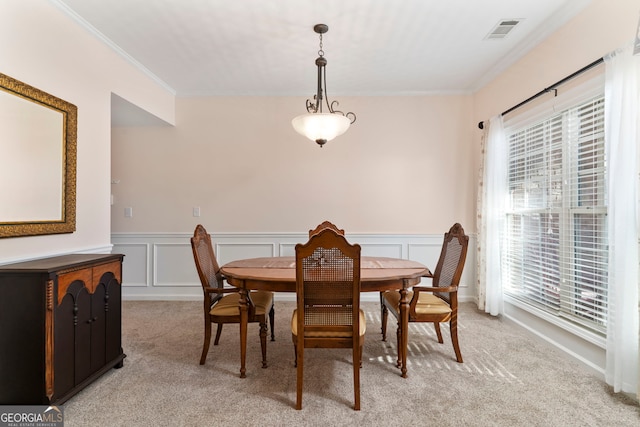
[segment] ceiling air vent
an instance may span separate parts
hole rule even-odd
[[[510,19],[508,20],[501,20],[492,30],[484,39],[502,39],[506,37],[515,27],[522,19]]]

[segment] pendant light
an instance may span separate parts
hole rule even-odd
[[[317,92],[314,96],[312,101],[308,99],[306,102],[306,108],[308,113],[296,117],[292,120],[292,124],[295,130],[302,135],[315,142],[321,147],[327,142],[342,134],[347,131],[350,125],[355,122],[356,118],[355,114],[351,112],[345,113],[334,108],[340,104],[337,101],[329,102],[326,87],[326,68],[327,61],[324,56],[322,37],[328,30],[328,26],[324,24],[318,24],[314,26],[314,31],[319,34],[320,42],[319,56],[315,61],[317,68]],[[327,112],[323,112],[323,99],[326,105]]]

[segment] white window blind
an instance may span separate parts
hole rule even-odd
[[[605,179],[604,136],[604,99],[602,91],[598,90],[596,95],[574,97],[573,102],[565,102],[566,108],[537,111],[534,121],[521,121],[514,126],[505,126],[509,147],[508,185],[509,197],[506,219],[505,251],[502,264],[505,292],[521,301],[599,332],[605,333],[607,317],[607,273],[608,251],[606,223],[607,207]]]

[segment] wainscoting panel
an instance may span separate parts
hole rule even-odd
[[[276,251],[277,247],[275,243],[266,243],[238,242],[236,243],[222,243],[214,244],[216,255],[220,265],[238,259],[250,258],[269,257],[278,256]],[[191,258],[191,262],[193,265],[193,255]]]
[[[194,282],[199,284],[199,279],[195,268],[190,241],[186,243],[154,243],[154,261],[152,266],[154,271],[153,278],[153,287],[160,287],[173,286],[184,287],[188,287],[193,286]]]
[[[200,299],[202,295],[201,287],[194,263],[190,242],[191,233],[112,233],[113,253],[125,253],[123,268],[123,298],[131,300],[185,300]],[[308,233],[219,233],[211,236],[220,266],[236,259],[260,257],[283,256],[295,256],[295,244],[308,241]],[[362,256],[380,256],[416,260],[433,270],[439,257],[443,235],[345,234],[349,242],[362,245]],[[475,285],[476,281],[476,237],[471,234],[465,268],[460,284],[459,301],[476,301]],[[276,299],[294,299],[295,294],[276,294]],[[363,294],[363,300],[379,300],[377,295]]]
[[[289,243],[284,243],[279,245],[280,252],[281,256],[295,256],[295,245],[297,244]]]
[[[130,243],[124,242],[115,247],[111,248],[113,253],[119,253],[125,255],[123,262],[123,278],[127,283],[126,287],[146,287],[150,285],[151,281],[151,266],[154,264],[149,262],[150,252],[150,245],[145,243]]]
[[[434,270],[441,250],[441,246],[442,242],[438,242],[437,244],[432,243],[428,244],[413,243],[407,245],[407,258],[414,260],[432,260],[432,263],[426,264],[432,271]],[[468,250],[467,257],[469,257],[471,250],[471,245],[469,245]],[[468,259],[465,266],[465,271],[469,265]],[[466,286],[469,284],[462,283],[464,280],[461,281],[461,286]]]
[[[400,243],[385,243],[381,244],[377,243],[360,243],[362,247],[361,252],[361,256],[377,256],[382,257],[401,258],[405,258],[403,255],[403,245]]]

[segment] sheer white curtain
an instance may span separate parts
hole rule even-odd
[[[476,282],[478,309],[485,310],[486,294],[486,288],[485,290],[486,279],[484,271],[486,266],[484,246],[481,241],[485,234],[483,216],[484,180],[486,149],[489,129],[488,122],[485,123],[481,137],[481,148],[480,165],[478,175],[478,186],[476,208],[478,237],[477,244],[476,269],[477,269]]]
[[[632,46],[605,56],[605,142],[608,165],[608,194],[609,284],[608,288],[609,300],[605,377],[607,382],[617,392],[638,393],[639,338],[638,287],[638,231],[637,220],[638,186],[637,145],[639,141],[640,56],[632,56]]]
[[[479,262],[478,269],[479,308],[492,315],[496,316],[503,313],[503,300],[501,270],[501,240],[503,233],[505,206],[507,194],[507,146],[501,116],[496,116],[490,120],[488,129],[483,140],[483,155],[482,168],[479,192],[478,232],[479,248],[478,258]]]

